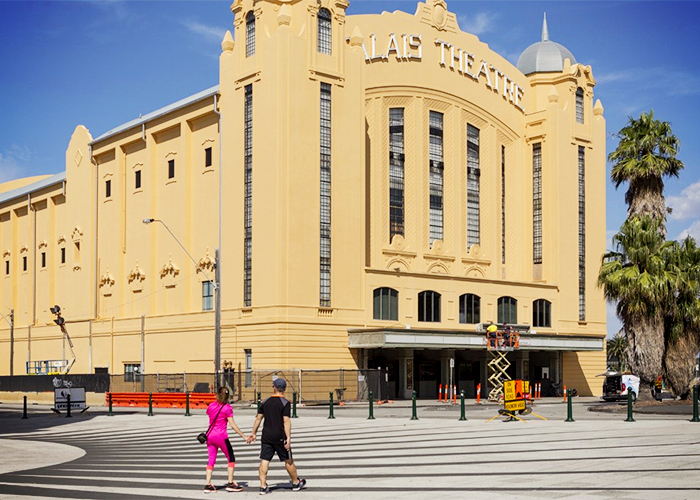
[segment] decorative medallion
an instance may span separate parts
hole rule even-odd
[[[447,8],[446,3],[442,0],[434,0],[432,6],[432,21],[434,26],[438,29],[443,30],[447,23]]]
[[[392,247],[396,250],[402,251],[405,247],[405,240],[403,236],[399,234],[397,234],[393,236],[392,241]]]
[[[445,249],[444,248],[444,244],[442,240],[434,240],[432,245],[432,249],[436,256],[437,255],[443,255]]]

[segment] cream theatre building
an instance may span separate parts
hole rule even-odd
[[[605,370],[606,303],[595,282],[605,245],[605,122],[600,101],[595,101],[593,72],[563,46],[549,40],[545,21],[540,40],[524,50],[516,67],[472,34],[462,32],[444,0],[418,3],[415,14],[400,12],[346,16],[347,0],[236,0],[231,6],[234,28],[222,40],[219,84],[95,137],[82,125],[76,128],[67,147],[64,174],[13,181],[0,186],[0,299],[5,317],[14,310],[14,330],[4,321],[0,330],[0,375],[46,371],[47,361],[68,359],[50,307],[58,303],[74,344],[76,360],[71,372],[213,373],[215,362],[232,362],[236,369],[289,369],[386,368],[392,397],[434,397],[453,363],[455,379],[468,396],[488,378],[483,326],[489,322],[516,324],[523,330],[521,350],[510,354],[512,376],[560,381],[584,394],[599,394],[595,375]],[[215,347],[216,297],[220,298],[220,345]]]

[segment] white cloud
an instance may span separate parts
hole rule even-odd
[[[183,21],[182,24],[189,30],[193,33],[204,37],[213,41],[222,41],[226,30],[220,27],[207,25],[194,21]]]
[[[667,196],[667,205],[673,209],[673,210],[669,217],[674,220],[680,220],[697,217],[700,213],[700,182],[695,182],[682,190],[679,196]]]
[[[472,16],[461,14],[457,16],[458,23],[461,29],[466,32],[471,33],[477,36],[490,31],[494,28],[494,22],[498,15],[485,12],[482,12]]]
[[[654,67],[645,69],[632,68],[606,73],[596,74],[596,80],[598,84],[621,83],[626,83],[638,90],[661,92],[668,96],[679,96],[694,95],[700,93],[700,78],[697,74],[687,71],[662,67]]]
[[[692,225],[682,231],[676,238],[676,240],[680,241],[684,239],[689,236],[690,236],[697,240],[700,240],[700,220],[697,220],[692,223]]]

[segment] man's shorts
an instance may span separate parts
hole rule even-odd
[[[286,461],[292,458],[291,448],[290,451],[286,449],[283,441],[276,443],[262,443],[261,448],[260,459],[262,460],[271,461],[275,454],[275,452],[278,456],[280,461]]]

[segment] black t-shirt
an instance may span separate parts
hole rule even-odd
[[[284,421],[283,417],[290,417],[290,404],[288,400],[281,396],[271,396],[263,401],[258,411],[258,413],[263,415],[264,419],[261,442],[263,443],[274,444],[286,441],[286,436],[284,430]]]

